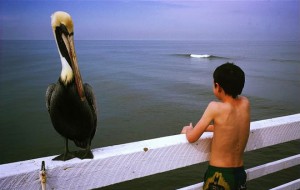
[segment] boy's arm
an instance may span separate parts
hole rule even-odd
[[[203,115],[194,128],[193,128],[192,124],[183,128],[181,133],[186,134],[186,136],[187,140],[191,143],[196,142],[205,131],[212,131],[214,130],[214,126],[213,125],[209,125],[213,119],[215,114],[214,112],[216,105],[216,103],[215,102],[211,102],[206,109]]]
[[[206,132],[214,132],[214,125],[209,125],[206,129],[205,133]]]

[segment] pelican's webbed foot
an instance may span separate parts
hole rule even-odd
[[[91,152],[90,147],[86,148],[88,149],[76,151],[75,156],[80,159],[93,159],[94,157],[92,151]]]
[[[65,152],[62,154],[52,159],[53,160],[55,160],[66,161],[76,157],[75,154],[75,152],[70,152],[68,146],[68,140],[69,139],[65,138]]]
[[[72,159],[76,157],[73,153],[70,152],[66,152],[62,154],[52,159],[52,160],[56,160],[65,161]]]

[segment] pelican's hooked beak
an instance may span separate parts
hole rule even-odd
[[[66,85],[73,80],[74,76],[78,93],[82,101],[86,100],[85,99],[85,95],[82,80],[77,62],[75,50],[74,41],[73,22],[71,17],[68,13],[59,11],[54,13],[51,17],[51,23],[54,35],[58,48],[61,59],[62,65],[62,70],[60,78],[62,82]]]

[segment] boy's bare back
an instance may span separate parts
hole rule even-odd
[[[235,99],[230,99],[223,102],[213,102],[208,106],[209,111],[216,112],[212,115],[215,115],[214,119],[214,135],[211,146],[210,165],[221,167],[238,167],[243,165],[243,155],[246,144],[248,139],[250,126],[250,108],[248,99],[244,97],[239,97]]]
[[[250,105],[248,100],[246,97],[240,96],[235,99],[227,96],[220,102],[211,102],[207,107],[203,115],[199,121],[194,128],[192,125],[183,127],[182,133],[185,133],[189,142],[193,142],[197,141],[202,134],[206,131],[214,132],[211,148],[210,161],[210,165],[221,167],[238,167],[243,165],[243,153],[248,139],[250,127]],[[214,121],[213,125],[210,125],[211,121]]]

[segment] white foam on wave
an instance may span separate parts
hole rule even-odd
[[[202,54],[190,54],[190,57],[195,58],[210,58],[211,56],[212,55],[204,54],[200,55]]]

